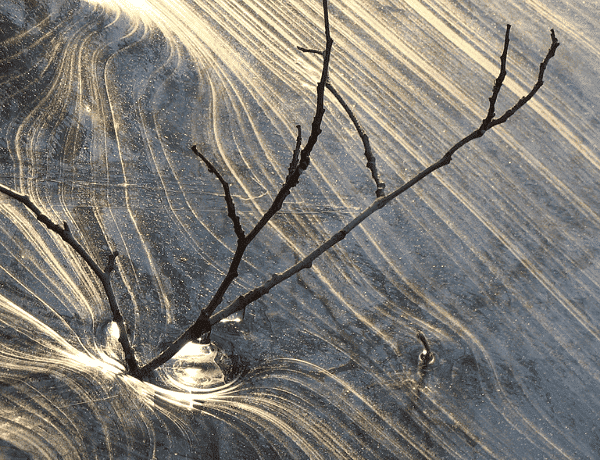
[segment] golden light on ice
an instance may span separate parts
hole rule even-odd
[[[150,3],[145,0],[86,0],[92,4],[96,4],[102,7],[104,7],[110,10],[122,10],[126,12],[134,17],[140,12],[147,12],[152,10]]]
[[[220,438],[220,446],[239,444],[254,458],[518,458],[539,455],[589,459],[595,419],[584,414],[600,412],[597,392],[600,379],[592,344],[598,342],[599,263],[598,158],[594,84],[574,78],[582,68],[590,81],[598,80],[586,55],[598,58],[597,21],[586,20],[590,9],[569,3],[582,17],[561,17],[553,2],[459,2],[412,0],[330,0],[333,47],[330,80],[356,113],[376,149],[378,167],[390,186],[403,182],[481,120],[497,73],[505,23],[514,24],[503,104],[512,104],[531,86],[552,26],[564,44],[548,71],[546,84],[519,117],[457,158],[449,172],[437,175],[361,229],[306,273],[281,285],[246,312],[230,316],[211,332],[214,345],[191,342],[144,382],[126,375],[118,330],[99,285],[74,253],[17,204],[0,198],[0,381],[5,439],[40,458],[92,457],[105,448],[121,459],[121,449],[141,458],[211,458],[202,441]],[[10,70],[0,82],[0,183],[13,184],[57,223],[65,221],[101,266],[110,251],[119,250],[113,282],[140,362],[146,362],[193,320],[224,276],[236,243],[217,183],[193,158],[188,146],[201,143],[226,178],[246,229],[259,218],[286,177],[298,123],[306,140],[314,112],[314,94],[322,63],[320,54],[299,52],[297,46],[321,49],[323,20],[319,0],[106,0],[18,2],[0,0],[0,17],[8,17],[0,42],[0,65]],[[304,179],[263,238],[255,241],[236,288],[240,293],[287,267],[358,214],[372,193],[358,136],[334,97],[328,93],[322,139]],[[423,372],[415,327],[425,332],[435,358]],[[580,415],[564,430],[564,414]],[[30,14],[47,7],[60,15]]]

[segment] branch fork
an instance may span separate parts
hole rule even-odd
[[[320,54],[323,58],[321,76],[317,85],[315,111],[307,143],[302,148],[302,130],[300,125],[296,126],[297,132],[296,141],[285,180],[271,204],[248,234],[243,230],[228,183],[217,169],[196,146],[192,146],[192,151],[206,166],[209,172],[215,176],[222,186],[228,216],[232,223],[237,240],[236,247],[227,273],[211,300],[200,312],[195,322],[189,327],[161,353],[143,366],[139,366],[127,334],[127,328],[116,301],[110,282],[110,276],[114,269],[118,252],[111,253],[103,271],[89,254],[74,238],[66,222],[62,227],[55,224],[36,207],[28,197],[0,185],[0,191],[22,203],[50,230],[56,233],[83,258],[102,283],[114,320],[119,325],[119,341],[123,349],[128,370],[132,376],[142,379],[171,358],[188,342],[199,338],[210,340],[211,328],[225,318],[241,310],[266,294],[274,287],[302,270],[310,268],[315,260],[343,239],[364,220],[436,170],[450,163],[455,152],[473,140],[481,137],[489,130],[505,122],[529,101],[543,85],[544,71],[560,45],[551,29],[551,45],[539,68],[537,81],[530,91],[500,117],[496,117],[496,103],[505,78],[511,26],[507,24],[503,51],[500,58],[500,70],[493,87],[487,112],[480,126],[449,149],[440,159],[388,194],[384,194],[385,184],[380,178],[368,136],[350,107],[329,80],[329,66],[333,42],[330,31],[327,0],[323,0],[325,47],[323,51],[308,48],[298,47],[301,52]],[[214,314],[231,285],[238,276],[238,269],[247,248],[280,209],[293,188],[297,185],[302,174],[309,167],[311,155],[321,133],[324,114],[324,96],[327,88],[346,111],[363,143],[367,166],[376,185],[376,197],[371,205],[315,249],[303,259],[283,272],[274,274],[263,284],[241,295],[219,312]],[[420,331],[417,336],[426,348],[420,358],[425,362],[431,362],[433,354],[424,335]]]
[[[134,375],[138,372],[139,366],[133,349],[128,337],[126,324],[117,303],[110,280],[110,276],[115,268],[115,261],[118,253],[114,252],[109,256],[106,268],[103,271],[90,255],[73,236],[68,224],[64,222],[62,227],[54,223],[35,206],[27,195],[20,194],[0,184],[0,192],[15,199],[27,207],[36,217],[41,222],[50,230],[60,236],[74,251],[78,253],[97,277],[101,283],[103,287],[110,306],[113,321],[118,325],[119,333],[119,341],[123,350],[128,371],[130,374]]]

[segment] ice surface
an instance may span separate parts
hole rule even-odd
[[[2,420],[0,454],[13,458],[392,459],[445,458],[475,459],[598,458],[600,454],[600,340],[599,135],[600,12],[597,4],[557,1],[330,1],[333,47],[330,79],[354,109],[370,137],[382,177],[390,189],[411,177],[480,124],[498,68],[506,24],[513,24],[507,82],[499,98],[499,111],[510,106],[533,85],[553,27],[561,45],[534,100],[507,123],[456,154],[454,161],[373,217],[316,264],[248,308],[242,322],[221,324],[212,332],[215,343],[232,358],[237,378],[216,389],[176,390],[161,373],[149,384],[124,375],[116,343],[105,337],[110,314],[100,286],[77,256],[17,202],[0,196],[0,413]],[[188,148],[196,143],[228,179],[246,230],[260,217],[285,177],[299,123],[307,134],[314,109],[314,90],[321,66],[319,56],[299,52],[295,46],[322,48],[322,10],[319,1],[53,0],[30,2],[13,0],[0,4],[0,182],[26,195],[56,222],[65,221],[102,266],[111,250],[119,250],[114,286],[140,360],[146,362],[195,319],[224,276],[235,242],[219,185]],[[370,203],[375,195],[357,134],[335,99],[327,94],[324,130],[307,173],[278,216],[252,246],[228,301],[291,265]],[[419,329],[427,336],[436,358],[426,369],[419,368]]]

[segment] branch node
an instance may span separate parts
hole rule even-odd
[[[193,340],[197,339],[204,335],[211,333],[211,325],[208,317],[205,312],[202,311],[197,319],[190,329],[190,333]]]
[[[107,264],[104,271],[106,274],[110,274],[115,268],[115,262],[116,258],[119,254],[118,251],[115,251],[109,255]]]

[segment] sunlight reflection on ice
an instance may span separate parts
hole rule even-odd
[[[514,24],[504,105],[515,100],[532,81],[553,26],[562,44],[542,90],[516,120],[458,156],[451,167],[366,224],[309,271],[279,287],[235,321],[215,327],[214,342],[249,363],[249,370],[204,376],[197,351],[181,356],[144,383],[126,375],[101,288],[78,258],[17,204],[0,198],[0,357],[2,438],[37,458],[225,458],[395,459],[400,458],[594,458],[598,455],[599,371],[597,354],[600,292],[597,127],[597,41],[591,33],[598,25],[589,7],[563,2],[331,1],[334,44],[331,79],[356,112],[372,140],[386,184],[401,183],[481,120],[493,81],[506,22]],[[229,181],[245,227],[255,221],[285,177],[298,122],[306,132],[314,111],[314,88],[320,57],[297,52],[296,45],[318,47],[322,37],[322,15],[318,1],[49,0],[40,2],[0,2],[2,25],[0,97],[0,173],[3,182],[26,194],[57,222],[66,221],[102,264],[110,251],[119,250],[114,283],[142,363],[194,319],[223,276],[235,244],[218,186],[186,151],[192,143],[201,144]],[[235,295],[290,265],[369,202],[372,191],[356,132],[335,102],[328,98],[322,141],[298,190],[250,253]],[[420,348],[415,331],[425,332],[436,359],[424,373],[417,370]],[[204,356],[220,367],[218,350],[210,349]]]

